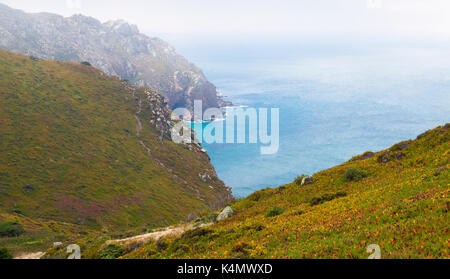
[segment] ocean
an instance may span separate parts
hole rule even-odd
[[[369,151],[378,151],[388,148],[397,142],[414,138],[422,132],[450,121],[450,55],[448,46],[385,44],[328,45],[322,43],[318,46],[298,44],[279,46],[259,44],[248,44],[242,47],[231,44],[222,45],[217,43],[199,42],[194,45],[182,44],[178,51],[203,69],[209,80],[217,86],[218,90],[236,105],[258,108],[280,108],[280,145],[277,154],[261,155],[259,144],[204,144],[220,179],[233,189],[235,197],[244,197],[259,189],[279,186],[291,182],[299,175],[312,174],[345,162],[354,156]],[[196,125],[197,131],[208,124]]]

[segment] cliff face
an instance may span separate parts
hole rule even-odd
[[[93,18],[80,15],[73,16],[68,18],[48,13],[30,14],[0,4],[0,48],[11,51],[44,58],[77,62],[87,61],[104,72],[128,80],[135,85],[147,87],[162,94],[168,98],[170,108],[184,107],[193,110],[193,100],[202,100],[205,107],[217,107],[227,104],[218,97],[215,86],[209,82],[200,69],[175,52],[175,48],[158,38],[150,38],[140,33],[137,27],[120,20],[103,23]]]
[[[170,140],[170,129],[175,123],[169,119],[170,111],[164,97],[146,88],[132,86],[118,78],[109,76],[97,69],[81,64],[37,59],[0,50],[0,222],[7,215],[13,218],[28,218],[34,220],[50,220],[79,225],[86,228],[116,231],[139,227],[157,227],[176,223],[208,209],[221,207],[232,199],[230,191],[217,176],[207,156],[196,143],[185,146],[178,145]]]

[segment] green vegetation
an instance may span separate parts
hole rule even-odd
[[[12,255],[9,252],[7,248],[1,247],[0,248],[0,260],[11,259],[13,259]]]
[[[348,195],[344,192],[339,192],[335,194],[325,194],[319,197],[315,197],[311,199],[310,204],[311,206],[315,206],[326,202],[331,201],[335,199],[347,196]]]
[[[359,181],[367,177],[368,176],[367,172],[358,170],[358,169],[353,168],[349,168],[345,173],[343,177],[347,182],[355,181]]]
[[[267,212],[266,217],[270,218],[271,217],[275,217],[284,213],[284,208],[278,207],[274,207],[272,208]]]
[[[378,244],[381,248],[382,258],[388,259],[429,258],[449,258],[448,243],[448,213],[450,209],[449,191],[450,179],[450,124],[426,132],[418,139],[400,147],[404,155],[388,162],[378,160],[378,157],[392,150],[357,157],[341,165],[315,174],[314,187],[298,187],[296,182],[274,189],[264,189],[230,205],[237,214],[223,222],[219,222],[212,226],[187,232],[180,236],[169,236],[163,240],[168,245],[167,249],[157,249],[156,242],[150,242],[122,256],[122,258],[178,259],[231,258],[269,259],[274,258],[286,259],[329,258],[367,259],[369,255],[366,251],[369,245]],[[275,218],[265,218],[269,212],[280,213],[283,207],[285,212]]]
[[[136,88],[133,96],[129,85],[117,78],[108,76],[96,69],[79,64],[37,59],[0,50],[0,222],[20,222],[25,228],[25,233],[14,239],[0,238],[0,245],[8,248],[13,255],[25,251],[42,251],[51,247],[52,243],[95,231],[108,236],[139,233],[143,229],[151,229],[181,223],[190,216],[218,207],[218,201],[227,191],[220,180],[203,181],[198,174],[207,172],[212,175],[214,171],[206,154],[189,150],[166,139],[160,140],[160,132],[150,125],[151,103],[147,101],[146,88]],[[142,132],[137,136],[137,123],[135,115],[138,110],[139,99],[142,99],[142,111],[139,115],[142,121]]]
[[[23,225],[20,224],[16,222],[0,222],[0,237],[16,237],[22,235],[25,231]]]
[[[116,259],[123,255],[125,251],[121,246],[110,244],[112,245],[109,245],[99,253],[101,254],[99,255],[100,259]]]

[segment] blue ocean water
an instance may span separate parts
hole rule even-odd
[[[258,52],[258,47],[225,49],[205,45],[204,49],[198,46],[180,51],[202,68],[211,82],[235,104],[258,108],[280,108],[280,151],[273,155],[261,155],[258,144],[204,144],[221,179],[232,188],[235,196],[242,197],[262,188],[279,186],[290,182],[301,174],[312,174],[344,162],[366,151],[377,151],[387,148],[400,141],[414,138],[426,130],[450,122],[450,55],[447,48],[424,46],[394,46],[345,48],[323,47],[318,50],[313,47],[291,47],[285,52],[273,48]]]

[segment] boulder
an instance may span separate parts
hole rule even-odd
[[[306,176],[308,177],[304,177],[302,181],[301,186],[309,185],[314,183],[314,178],[311,176]]]
[[[217,221],[221,221],[226,219],[234,215],[234,212],[230,206],[226,207],[219,215],[218,214]]]

